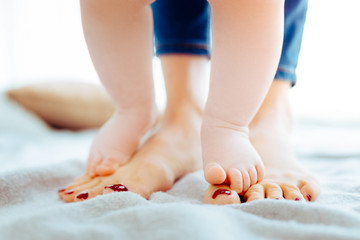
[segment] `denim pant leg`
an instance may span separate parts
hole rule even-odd
[[[290,81],[294,87],[296,81],[296,68],[298,64],[298,60],[302,39],[303,33],[307,10],[308,4],[308,0],[285,0],[285,10],[284,33],[284,40],[283,45],[282,52],[279,64],[275,77],[275,79],[280,79]]]
[[[156,55],[178,53],[204,55],[210,56],[210,8],[207,0],[157,0],[152,4],[154,23],[155,45],[156,51]]]
[[[210,56],[210,8],[206,0],[157,0],[152,6],[154,18],[154,26],[156,55],[176,53],[197,54]],[[276,73],[275,78],[290,81],[294,86],[296,82],[296,71],[303,33],[308,3],[308,0],[285,0],[284,41],[279,65]]]

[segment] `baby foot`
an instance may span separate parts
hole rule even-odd
[[[124,165],[134,153],[138,147],[140,140],[153,124],[155,117],[155,113],[151,116],[146,116],[145,114],[137,112],[122,112],[116,111],[113,115],[98,132],[93,142],[88,159],[88,163],[86,173],[88,176],[93,177],[98,175],[103,176],[111,174],[120,166]]]
[[[250,138],[251,142],[263,160],[266,172],[263,180],[249,188],[249,189],[244,195],[244,200],[247,202],[265,198],[274,199],[283,199],[299,201],[315,201],[320,191],[318,181],[312,174],[305,170],[296,158],[290,142],[292,125],[292,118],[289,104],[288,93],[290,86],[286,81],[274,81],[266,98],[258,112],[250,125]],[[220,204],[235,200],[223,199],[227,197],[224,195],[222,199],[215,199],[212,203]],[[210,195],[220,187],[210,186],[205,198],[208,199]]]
[[[137,193],[147,199],[152,193],[158,191],[165,191],[171,188],[175,181],[186,174],[192,172],[201,168],[200,133],[200,129],[201,117],[197,110],[189,110],[176,114],[176,119],[164,119],[159,128],[153,136],[146,141],[144,145],[140,148],[127,164],[120,167],[111,175],[92,178],[84,176],[76,180],[66,188],[59,191],[59,197],[66,202],[82,201],[100,195],[113,192],[120,192],[129,191]]]
[[[211,184],[223,184],[230,185],[230,188],[240,194],[246,192],[249,188],[251,186],[255,184],[263,178],[264,168],[260,157],[250,142],[247,128],[237,126],[231,123],[204,116],[201,133],[204,168],[205,179]]]

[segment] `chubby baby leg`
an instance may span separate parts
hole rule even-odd
[[[152,14],[150,6],[151,1],[145,0],[130,1],[124,0],[109,0],[105,1],[89,0],[81,0],[81,11],[84,34],[92,61],[100,79],[113,100],[115,107],[115,113],[110,119],[100,130],[95,138],[91,148],[88,161],[87,174],[91,176],[112,174],[120,165],[125,164],[135,152],[142,137],[154,123],[156,118],[152,74],[152,58],[153,54],[152,37]]]
[[[201,135],[205,178],[211,184],[227,184],[239,194],[246,192],[248,188],[262,179],[264,174],[264,168],[260,157],[249,140],[248,125],[256,113],[265,97],[273,79],[280,57],[283,33],[284,0],[235,0],[224,2],[220,0],[209,0],[212,9],[213,31],[213,53],[209,95],[204,114]]]

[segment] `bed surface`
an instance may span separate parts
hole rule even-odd
[[[296,124],[294,143],[297,154],[303,164],[319,178],[322,191],[316,203],[309,203],[280,200],[264,200],[243,204],[224,206],[205,205],[201,203],[207,185],[200,171],[189,174],[180,180],[167,192],[158,192],[151,195],[149,201],[136,194],[129,192],[107,194],[83,202],[67,204],[60,201],[56,191],[83,173],[88,149],[96,131],[69,132],[51,130],[40,120],[0,95],[0,240],[11,239],[79,239],[83,240],[104,239],[264,239],[360,239],[360,125],[333,126],[323,123],[300,123]]]

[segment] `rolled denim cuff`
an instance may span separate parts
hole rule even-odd
[[[183,42],[179,43],[165,43],[157,44],[156,46],[156,50],[155,52],[156,56],[167,54],[185,54],[200,55],[204,55],[210,58],[210,48],[207,44],[191,43],[186,43]]]
[[[292,87],[296,85],[297,78],[295,70],[296,69],[290,68],[279,66],[275,75],[275,79],[278,80],[282,80],[289,81],[291,83]]]

